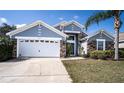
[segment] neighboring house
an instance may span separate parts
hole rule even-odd
[[[100,30],[98,31],[93,35],[89,37],[83,38],[81,42],[82,42],[81,46],[83,47],[83,54],[87,54],[89,51],[98,50],[110,50],[114,49],[114,37],[108,33],[104,30]]]
[[[62,22],[58,24],[54,25],[54,27],[49,25],[42,21],[37,21],[33,23],[17,29],[6,34],[10,36],[10,38],[16,39],[17,40],[16,55],[17,59],[19,57],[65,57],[66,55],[66,44],[71,44],[72,48],[71,53],[73,56],[77,56],[79,53],[79,49],[78,45],[80,44],[79,41],[80,38],[83,38],[88,35],[85,33],[84,32],[84,26],[83,26],[77,22],[73,21],[67,22]]]
[[[124,32],[120,32],[122,33],[119,33],[119,48],[124,48]]]

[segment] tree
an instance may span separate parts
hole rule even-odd
[[[11,26],[5,23],[3,23],[0,27],[0,36],[5,36],[7,32],[9,32],[16,29],[16,26],[13,25]]]
[[[87,20],[85,24],[86,29],[87,31],[87,28],[91,25],[95,23],[99,24],[100,21],[103,21],[107,19],[113,18],[114,19],[114,23],[115,35],[116,33],[115,38],[115,58],[113,59],[118,60],[119,60],[118,53],[119,48],[118,50],[119,46],[119,31],[121,27],[122,23],[120,16],[121,16],[121,15],[124,11],[120,10],[108,10],[104,11],[98,12],[90,16]]]

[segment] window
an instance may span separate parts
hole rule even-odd
[[[40,42],[44,42],[44,40],[40,40]]]
[[[58,43],[56,40],[55,43]]]
[[[35,42],[39,42],[39,40],[35,40]]]
[[[68,40],[74,40],[74,36],[69,36]]]
[[[30,40],[30,42],[34,42],[34,40]]]
[[[47,43],[49,43],[49,41],[44,41]]]
[[[105,50],[105,39],[97,39],[97,50]]]
[[[54,43],[54,41],[50,41],[50,43]]]
[[[25,40],[25,42],[29,42],[29,40]]]
[[[20,42],[23,42],[23,40],[20,40]]]

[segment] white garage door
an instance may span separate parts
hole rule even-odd
[[[30,57],[60,57],[60,40],[56,41],[48,40],[20,40],[19,45],[19,56]]]

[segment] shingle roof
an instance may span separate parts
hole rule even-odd
[[[120,41],[124,40],[124,32],[120,32],[122,33],[119,33],[119,41]]]

